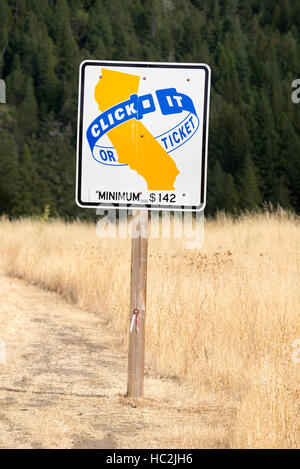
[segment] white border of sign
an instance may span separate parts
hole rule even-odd
[[[83,208],[126,209],[151,210],[184,211],[200,211],[204,209],[206,204],[207,164],[207,152],[208,142],[209,120],[210,86],[211,69],[207,64],[185,63],[146,62],[107,61],[86,60],[80,64],[79,73],[78,117],[77,138],[77,154],[76,177],[76,202],[79,207]],[[201,152],[201,177],[200,200],[199,206],[187,206],[171,205],[167,206],[157,205],[142,205],[131,203],[115,203],[101,202],[97,203],[89,202],[83,202],[81,199],[81,184],[82,162],[82,142],[83,134],[82,130],[83,126],[84,91],[85,69],[89,65],[96,65],[100,66],[113,65],[117,67],[141,67],[150,68],[154,67],[159,68],[200,69],[204,69],[205,73],[205,88],[203,126],[203,140]]]

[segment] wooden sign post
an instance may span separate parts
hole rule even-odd
[[[130,306],[130,319],[129,342],[128,365],[128,374],[127,397],[143,397],[144,377],[145,336],[146,304],[147,272],[148,236],[148,210],[137,210],[133,212],[132,231],[131,264]]]

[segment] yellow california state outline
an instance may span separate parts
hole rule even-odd
[[[148,190],[174,190],[174,184],[179,171],[174,161],[154,137],[142,123],[136,119],[132,119],[110,130],[107,134],[118,155],[118,162],[122,164],[128,164],[131,169],[135,171],[144,178],[147,184]],[[135,75],[106,69],[102,69],[101,77],[95,88],[95,99],[101,112],[103,112],[115,105],[128,99],[132,93],[137,95],[140,81],[140,77]]]

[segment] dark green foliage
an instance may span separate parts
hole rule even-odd
[[[18,203],[19,171],[17,148],[13,136],[5,130],[0,129],[1,154],[0,175],[0,213],[9,213],[14,214]]]
[[[207,62],[212,70],[207,211],[251,209],[257,205],[267,201],[300,211],[300,106],[291,102],[291,82],[300,76],[300,3],[292,0],[141,0],[0,0],[0,76],[6,80],[8,104],[0,106],[0,213],[7,213],[13,216],[28,215],[41,215],[46,205],[50,205],[50,214],[67,217],[92,216],[94,212],[77,208],[74,202],[78,72],[79,63],[84,59]]]
[[[25,89],[25,94],[24,98],[18,108],[18,126],[21,133],[26,137],[34,137],[37,131],[38,127],[38,107],[34,93],[33,83],[31,77],[29,77],[26,82]]]
[[[33,160],[28,146],[25,143],[20,153],[19,162],[18,194],[18,202],[13,213],[16,215],[22,215],[27,214],[40,215],[42,212],[42,208],[50,201],[50,196],[45,183],[37,172],[36,165]]]
[[[258,180],[255,167],[253,163],[252,158],[248,152],[245,157],[241,175],[240,180],[240,204],[242,209],[253,209],[257,206],[262,202],[262,197],[259,188]]]

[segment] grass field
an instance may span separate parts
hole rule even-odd
[[[235,424],[230,431],[230,446],[234,448],[300,448],[300,391],[299,387],[300,365],[293,361],[293,342],[300,337],[300,276],[300,222],[295,216],[281,210],[271,212],[242,215],[236,220],[221,214],[214,220],[205,220],[205,239],[202,249],[186,250],[182,241],[149,239],[146,339],[146,366],[162,376],[190,383],[197,398],[218,402],[226,401],[236,408]],[[26,220],[10,222],[4,219],[0,222],[0,256],[1,268],[10,275],[29,280],[59,293],[71,301],[87,307],[93,312],[106,318],[107,323],[124,339],[124,348],[127,346],[129,307],[130,259],[130,239],[99,239],[94,224],[74,222]]]

